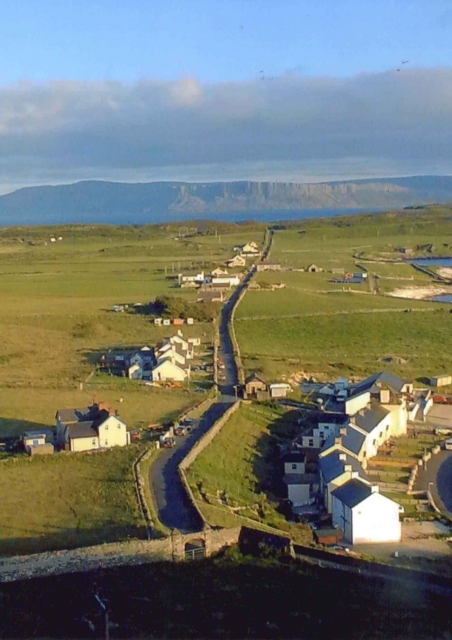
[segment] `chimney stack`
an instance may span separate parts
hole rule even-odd
[[[339,460],[341,461],[345,461],[346,459],[346,454],[343,452],[342,451],[339,455]]]
[[[348,464],[344,465],[344,472],[350,472],[351,474],[352,470],[352,466],[351,464]]]
[[[376,485],[371,485],[371,490],[372,494],[375,493],[379,493],[379,485],[378,485],[374,484]]]
[[[342,438],[340,437],[336,437],[334,440],[334,444],[337,445],[341,445],[342,443]]]
[[[351,476],[352,479],[355,479],[359,478],[359,472],[357,471],[352,471]]]
[[[345,427],[341,427],[339,433],[344,436],[347,435],[347,428]]]

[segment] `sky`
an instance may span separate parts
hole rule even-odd
[[[3,63],[0,67],[0,193],[24,186],[92,179],[135,181],[170,180],[198,181],[252,179],[304,182],[337,179],[429,173],[452,174],[452,6],[449,0],[181,0],[1,0],[0,23]]]

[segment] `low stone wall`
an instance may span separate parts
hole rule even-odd
[[[189,466],[195,461],[197,457],[212,441],[226,423],[232,414],[236,412],[240,405],[240,401],[237,401],[228,408],[225,412],[214,424],[197,442],[181,462],[178,468],[179,476],[186,492],[193,507],[198,514],[205,530],[210,528],[203,515],[194,496],[191,488],[189,484],[185,473]]]
[[[145,481],[141,473],[140,464],[151,456],[155,449],[149,449],[142,453],[134,463],[133,468],[137,498],[143,519],[146,524],[146,534],[149,541],[152,537],[152,529],[154,528],[154,524],[145,495]]]
[[[200,542],[205,546],[205,555],[209,556],[223,548],[238,542],[241,527],[216,531],[209,529],[191,534],[182,534],[175,532],[169,537],[157,540],[143,541],[134,540],[129,542],[107,544],[70,550],[43,553],[26,556],[17,556],[0,559],[0,583],[46,576],[77,572],[85,572],[118,566],[129,566],[147,564],[160,561],[180,561],[185,559],[185,545],[189,543],[196,544]]]
[[[234,324],[235,316],[235,312],[246,293],[249,286],[245,286],[241,292],[232,311],[230,320],[229,327],[231,338],[233,345],[238,375],[239,383],[244,386],[245,381],[245,377],[243,364],[239,344],[236,336]]]

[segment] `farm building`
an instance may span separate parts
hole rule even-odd
[[[25,432],[22,437],[23,446],[27,454],[31,456],[36,455],[40,455],[53,454],[54,450],[54,431],[49,428],[44,428],[39,430],[32,430]]]
[[[280,271],[281,269],[281,264],[276,262],[265,261],[258,263],[256,266],[256,272],[276,271]]]
[[[245,397],[253,397],[259,399],[263,397],[268,397],[268,386],[266,381],[255,372],[254,372],[248,376],[245,381]]]
[[[318,273],[323,271],[323,269],[314,264],[311,264],[307,267],[306,271],[310,273]]]
[[[345,539],[351,544],[368,543],[398,542],[401,538],[401,527],[399,515],[404,510],[399,504],[379,493],[378,485],[372,485],[359,479],[352,479],[332,492],[332,519],[333,525],[343,529]]]
[[[432,386],[439,387],[452,385],[452,376],[448,374],[443,374],[438,376],[430,378],[430,385]]]

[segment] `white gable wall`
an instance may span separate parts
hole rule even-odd
[[[347,399],[345,403],[345,413],[348,415],[353,415],[361,409],[365,408],[370,401],[370,392],[365,392],[353,398]]]
[[[127,430],[125,424],[115,416],[110,416],[98,427],[99,439],[99,446],[102,448],[109,448],[115,446],[124,446],[128,444]]]
[[[399,505],[393,501],[377,493],[373,493],[368,498],[352,509],[353,527],[352,544],[366,543],[397,542],[401,540],[401,525],[399,517]]]

